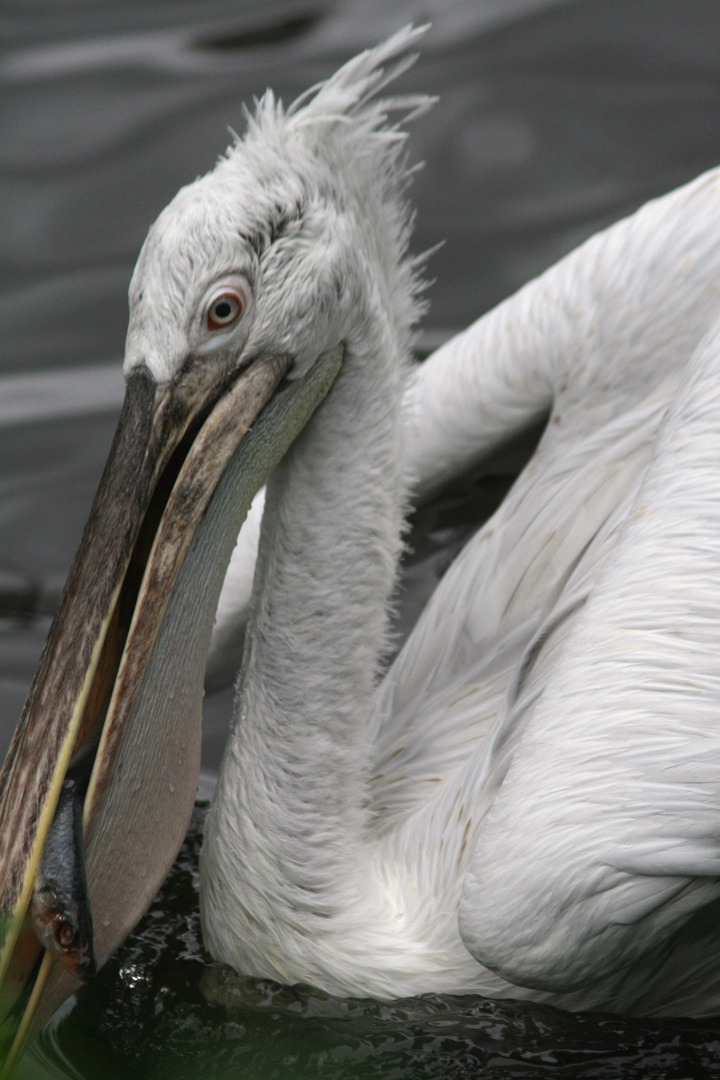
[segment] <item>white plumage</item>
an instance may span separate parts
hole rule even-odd
[[[416,265],[408,259],[401,133],[385,120],[390,109],[423,108],[423,100],[378,101],[373,95],[409,62],[401,57],[417,32],[405,32],[347,64],[331,81],[286,113],[266,95],[245,137],[210,174],[179,194],[151,233],[134,278],[127,367],[143,362],[165,379],[188,349],[182,326],[214,274],[239,270],[253,282],[255,315],[244,350],[291,352],[299,379],[322,351],[343,340],[347,355],[333,390],[269,480],[236,714],[206,831],[201,886],[204,935],[211,952],[243,973],[317,985],[335,994],[389,997],[441,990],[536,998],[568,1007],[701,1014],[720,1009],[720,647],[720,335],[711,329],[720,311],[720,171],[713,171],[592,239],[413,370],[408,363],[411,325],[417,314]],[[454,562],[387,675],[377,681],[409,490],[430,491],[550,409],[550,421],[535,454],[499,509]],[[213,663],[247,610],[243,582],[223,595]],[[252,557],[252,524],[242,542]]]

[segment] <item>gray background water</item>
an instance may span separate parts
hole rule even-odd
[[[433,21],[418,64],[403,80],[403,88],[440,95],[439,104],[412,131],[411,156],[426,163],[414,182],[413,198],[418,210],[415,248],[419,251],[445,241],[430,263],[435,282],[421,343],[427,350],[520,286],[596,229],[720,161],[720,4],[715,0],[375,0],[210,0],[204,3],[122,0],[107,4],[6,0],[0,13],[0,696],[0,748],[4,749],[16,721],[106,454],[122,395],[120,374],[129,276],[147,228],[178,187],[208,169],[228,142],[227,126],[243,129],[242,104],[271,84],[286,101],[334,70],[341,61],[408,22]],[[217,760],[229,699],[228,692],[209,699],[205,763],[211,771]],[[458,534],[439,528],[436,547]]]

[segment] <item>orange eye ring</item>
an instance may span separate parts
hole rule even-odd
[[[245,305],[244,298],[238,291],[226,288],[211,298],[207,308],[205,318],[206,326],[209,331],[216,331],[225,329],[236,323],[243,313]]]

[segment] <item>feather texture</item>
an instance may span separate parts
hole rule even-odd
[[[286,351],[295,358],[291,378],[302,378],[322,351],[342,340],[347,352],[336,385],[268,482],[252,597],[247,574],[230,578],[221,604],[213,664],[237,628],[248,627],[234,719],[202,850],[203,931],[212,954],[246,973],[321,986],[332,993],[386,997],[437,990],[535,998],[568,1007],[702,1013],[720,1008],[720,941],[712,915],[720,890],[717,606],[720,600],[719,379],[720,171],[711,172],[595,237],[412,370],[408,359],[421,286],[419,262],[408,256],[410,226],[403,132],[388,116],[423,112],[427,98],[376,96],[410,65],[418,31],[406,30],[358,57],[285,111],[269,91],[257,104],[246,133],[209,174],[179,194],[151,232],[133,280],[127,367],[145,359],[161,382],[188,348],[180,312],[219,269],[245,273],[254,288],[255,312],[245,351]],[[536,452],[501,506],[455,560],[386,676],[378,678],[409,492],[430,492],[549,410],[550,419]],[[259,502],[238,549],[253,559]],[[176,329],[159,333],[166,307]]]

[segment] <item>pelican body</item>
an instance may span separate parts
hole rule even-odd
[[[132,279],[125,365],[127,395],[111,455],[48,645],[0,778],[0,902],[6,926],[2,960],[7,1024],[19,1022],[12,1054],[77,983],[48,953],[32,982],[37,946],[24,918],[68,764],[89,737],[99,740],[84,806],[84,856],[99,966],[145,910],[178,850],[192,806],[199,765],[199,716],[206,659],[216,662],[235,620],[247,628],[233,721],[200,858],[202,925],[209,952],[241,973],[320,987],[333,994],[387,998],[434,991],[531,998],[567,1008],[703,1015],[720,1009],[719,850],[720,760],[720,330],[720,172],[711,172],[599,234],[415,368],[411,362],[412,330],[420,312],[421,261],[408,256],[410,228],[403,132],[388,116],[423,113],[427,99],[377,96],[415,58],[407,51],[422,31],[408,29],[353,60],[286,111],[267,92],[240,138],[210,173],[180,191],[149,232]],[[388,620],[408,507],[546,414],[549,418],[537,450],[500,507],[451,565],[396,660],[385,670]],[[224,588],[214,640],[213,624],[233,548],[254,560],[260,488],[267,481],[251,596]]]

